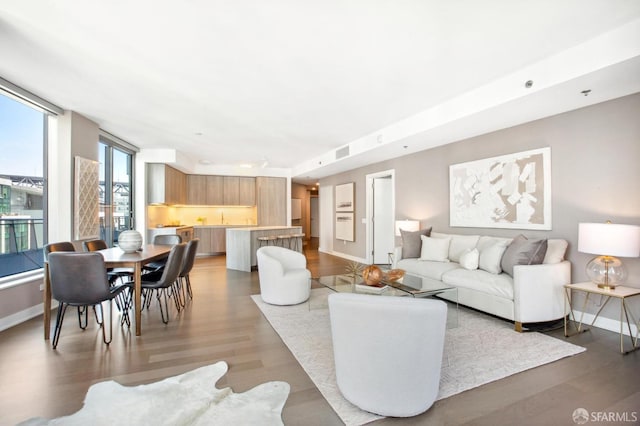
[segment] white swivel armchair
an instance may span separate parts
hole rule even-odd
[[[431,299],[420,299],[344,293],[335,293],[328,296],[337,385],[344,397],[359,408],[382,416],[405,417],[417,415],[429,409],[438,395],[446,325],[447,307],[445,302]]]
[[[311,273],[306,268],[306,259],[304,255],[296,251],[276,246],[265,246],[257,249],[257,258],[261,295],[264,302],[276,305],[292,305],[302,303],[310,297]]]

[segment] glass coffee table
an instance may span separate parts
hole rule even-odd
[[[331,290],[337,292],[353,293],[385,296],[421,298],[439,296],[455,305],[455,309],[448,308],[447,328],[455,328],[458,324],[458,292],[456,287],[449,286],[441,282],[436,282],[427,278],[420,277],[407,273],[399,280],[392,282],[383,281],[384,288],[366,286],[361,276],[346,275],[337,275],[323,276],[313,279],[318,283]],[[311,310],[311,301],[309,307]]]

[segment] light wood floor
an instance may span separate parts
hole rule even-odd
[[[236,392],[243,392],[265,381],[282,380],[291,384],[291,392],[282,413],[286,425],[341,425],[340,420],[249,297],[260,292],[257,272],[248,273],[226,270],[224,256],[197,259],[192,275],[195,298],[183,313],[173,315],[168,325],[162,324],[156,304],[143,314],[143,335],[137,338],[126,328],[114,327],[114,340],[108,348],[102,343],[100,332],[93,321],[86,331],[79,330],[73,309],[68,311],[57,351],[43,340],[41,316],[0,333],[0,424],[13,424],[34,416],[52,417],[70,414],[81,408],[84,395],[91,384],[109,379],[128,385],[147,383],[222,360],[230,364],[229,372],[216,386],[229,386]],[[385,419],[375,424],[474,425],[573,425],[572,412],[579,407],[592,411],[634,412],[640,419],[640,351],[624,356],[617,352],[618,342],[616,333],[596,329],[571,338],[571,342],[587,347],[586,353],[527,371],[435,403],[427,413],[410,419]],[[308,264],[313,276],[342,273],[347,261],[308,248]],[[562,339],[562,329],[548,333]]]

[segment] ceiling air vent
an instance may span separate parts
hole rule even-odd
[[[349,147],[348,145],[335,151],[335,158],[336,160],[349,156]]]

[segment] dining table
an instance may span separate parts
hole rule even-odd
[[[96,252],[101,254],[104,258],[106,268],[118,268],[116,267],[132,268],[134,272],[134,301],[133,305],[135,312],[135,332],[136,336],[141,336],[141,314],[142,310],[141,301],[141,285],[142,269],[145,264],[165,258],[169,255],[172,245],[162,245],[148,244],[143,246],[136,252],[126,253],[118,247],[109,248],[97,251]],[[52,302],[51,288],[49,276],[48,263],[45,261],[44,270],[44,337],[47,341],[50,337],[51,308]]]

